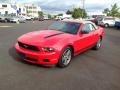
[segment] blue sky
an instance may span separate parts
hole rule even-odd
[[[46,11],[53,12],[53,11],[56,12],[62,12],[77,6],[81,6],[81,0],[16,0],[18,2],[21,3],[35,3],[39,5],[40,5],[41,8]],[[89,12],[102,12],[102,11],[104,8],[109,7],[112,5],[110,4],[116,3],[120,3],[120,0],[85,0],[85,7],[88,13]],[[15,0],[12,0],[14,1],[15,1]]]

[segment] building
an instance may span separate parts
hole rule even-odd
[[[34,4],[24,4],[25,9],[26,7],[27,15],[30,16],[35,17],[39,17],[38,12],[42,10],[41,9],[38,5]]]
[[[0,14],[4,14],[7,15],[12,14],[17,16],[18,15],[22,14],[26,14],[26,8],[23,6],[18,4],[4,3],[0,3]]]
[[[13,8],[12,8],[11,4],[5,3],[0,3],[0,14],[7,14],[5,15],[10,14],[16,14],[16,10]]]
[[[4,2],[0,3],[0,14],[6,14],[4,15],[12,14],[17,16],[18,15],[25,15],[23,16],[27,15],[26,16],[36,17],[40,16],[38,14],[39,11],[41,11],[41,9],[38,5],[34,4],[18,4],[14,3],[14,4],[9,1],[11,0],[5,0],[7,1],[3,1],[5,2],[3,3]],[[7,2],[8,1],[10,2]]]

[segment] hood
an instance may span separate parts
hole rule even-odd
[[[60,31],[54,30],[42,30],[40,31],[36,31],[25,34],[18,38],[18,42],[19,41],[23,43],[34,45],[41,45],[39,46],[48,45],[52,45],[56,43],[61,40],[64,40],[71,37],[72,36],[74,35],[66,33]]]

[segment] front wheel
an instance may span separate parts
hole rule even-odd
[[[62,68],[66,67],[70,64],[72,57],[72,49],[70,47],[66,47],[68,48],[64,49],[58,62],[58,66]]]
[[[7,22],[6,18],[4,22],[7,23],[8,21]]]

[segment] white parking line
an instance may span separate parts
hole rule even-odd
[[[12,27],[14,26],[0,26],[0,27],[5,28]]]

